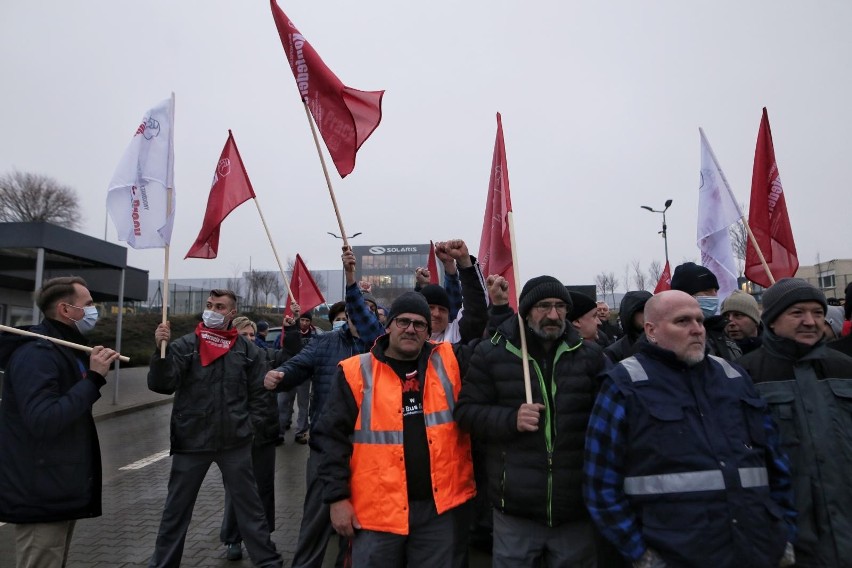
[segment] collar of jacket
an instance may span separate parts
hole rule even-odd
[[[643,341],[639,347],[638,351],[655,360],[671,368],[681,370],[695,370],[706,364],[708,360],[707,349],[705,345],[705,358],[700,362],[691,366],[679,359],[673,351],[665,349],[648,341]]]
[[[497,345],[502,337],[509,344],[519,350],[521,346],[519,325],[520,317],[515,315],[501,324],[491,338],[491,343]],[[566,329],[564,333],[561,337],[561,342],[567,346],[569,351],[577,348],[582,345],[583,341],[578,332],[570,323],[566,321]],[[527,342],[535,341],[539,341],[538,337],[527,325],[526,332]]]
[[[794,340],[776,335],[771,329],[765,328],[762,335],[763,347],[772,355],[781,359],[794,362],[799,361],[809,361],[823,358],[825,346],[825,339],[820,339],[820,341],[813,345],[809,345],[794,341]]]
[[[370,353],[379,361],[386,363],[388,358],[386,354],[386,350],[389,345],[389,334],[384,334],[378,338],[370,350]],[[423,345],[418,356],[418,368],[424,369],[432,352],[435,348],[437,344],[427,340]]]

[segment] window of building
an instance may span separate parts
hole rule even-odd
[[[824,271],[819,274],[819,289],[833,289],[836,287],[835,280],[835,271]]]

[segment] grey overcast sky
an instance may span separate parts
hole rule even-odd
[[[443,0],[416,3],[387,0],[281,1],[281,7],[345,84],[363,90],[385,89],[382,123],[360,150],[354,172],[344,180],[331,173],[347,232],[363,232],[352,245],[404,244],[463,237],[475,255],[478,249],[496,128],[495,112],[503,114],[521,279],[547,273],[573,284],[590,283],[605,269],[623,280],[625,264],[664,259],[659,216],[639,209],[675,200],[667,215],[671,263],[700,258],[695,242],[699,171],[699,126],[703,127],[739,201],[748,206],[754,150],[762,106],[768,107],[778,164],[802,265],[850,256],[848,166],[852,153],[851,2],[772,0],[697,2]],[[254,205],[246,202],[223,223],[217,260],[183,260],[201,225],[213,171],[231,128],[283,261],[299,252],[311,269],[338,268],[340,243],[325,233],[339,232],[304,112],[266,0],[145,1],[88,0],[83,2],[5,0],[0,7],[0,113],[0,173],[15,169],[48,175],[76,189],[81,198],[82,232],[104,238],[106,187],[145,110],[176,92],[175,146],[177,207],[170,266],[171,277],[227,277],[250,268],[275,269],[275,261]],[[129,250],[129,263],[163,277],[163,250]],[[111,221],[106,238],[117,242]]]

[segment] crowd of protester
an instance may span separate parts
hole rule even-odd
[[[483,274],[462,240],[436,243],[436,255],[443,266],[443,284],[431,284],[428,268],[416,268],[414,289],[379,305],[368,284],[356,281],[354,254],[344,249],[345,299],[329,309],[330,331],[324,332],[295,304],[276,345],[265,342],[268,325],[239,315],[233,291],[212,289],[196,331],[173,339],[168,322],[158,325],[147,383],[154,392],[175,394],[171,422],[171,470],[161,522],[149,567],[179,566],[196,496],[212,462],[220,468],[226,493],[220,537],[229,560],[241,560],[244,547],[255,566],[284,566],[269,533],[275,529],[275,446],[282,443],[296,404],[295,442],[309,444],[304,505],[292,567],[321,567],[331,538],[338,535],[336,566],[467,566],[469,546],[486,547],[494,567],[852,567],[852,488],[844,474],[852,469],[852,343],[849,295],[833,307],[820,290],[802,279],[784,278],[764,291],[760,302],[743,291],[719,299],[716,275],[691,261],[674,268],[669,292],[626,292],[615,317],[606,303],[566,288],[558,279],[543,274],[527,281],[514,299],[504,277]],[[6,370],[0,419],[0,521],[15,523],[18,566],[63,566],[76,520],[100,514],[99,448],[90,410],[116,353],[97,345],[88,356],[42,339],[0,336],[0,365]],[[46,281],[37,302],[44,315],[38,333],[82,343],[98,318],[83,280],[75,278]]]

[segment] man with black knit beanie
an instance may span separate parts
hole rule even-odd
[[[601,348],[597,344],[583,341],[574,327],[567,323],[567,315],[572,309],[571,295],[560,281],[550,276],[540,276],[527,281],[520,294],[518,315],[504,320],[490,340],[481,341],[474,351],[454,415],[461,427],[486,443],[488,490],[494,513],[492,560],[495,567],[546,565],[596,566],[595,535],[583,501],[581,487],[585,431],[597,390],[595,377],[606,365]],[[531,383],[532,403],[526,402],[521,345],[521,324],[526,335]],[[506,306],[492,308],[492,319],[497,311],[511,309]]]
[[[393,303],[386,319],[387,333],[376,340],[369,352],[342,360],[324,411],[313,430],[311,444],[321,455],[320,478],[323,484],[323,501],[329,505],[331,522],[336,532],[352,539],[352,566],[463,567],[466,563],[467,503],[476,495],[469,435],[460,430],[452,414],[461,383],[468,348],[461,344],[429,341],[432,320],[429,306],[422,293],[404,292]]]
[[[782,447],[790,456],[798,517],[798,539],[795,545],[797,566],[852,566],[852,488],[848,481],[848,472],[852,470],[852,357],[826,347],[823,332],[827,303],[823,292],[803,279],[784,278],[764,291],[762,319],[764,326],[762,347],[736,361],[747,370],[762,396],[768,404],[780,431]]]

